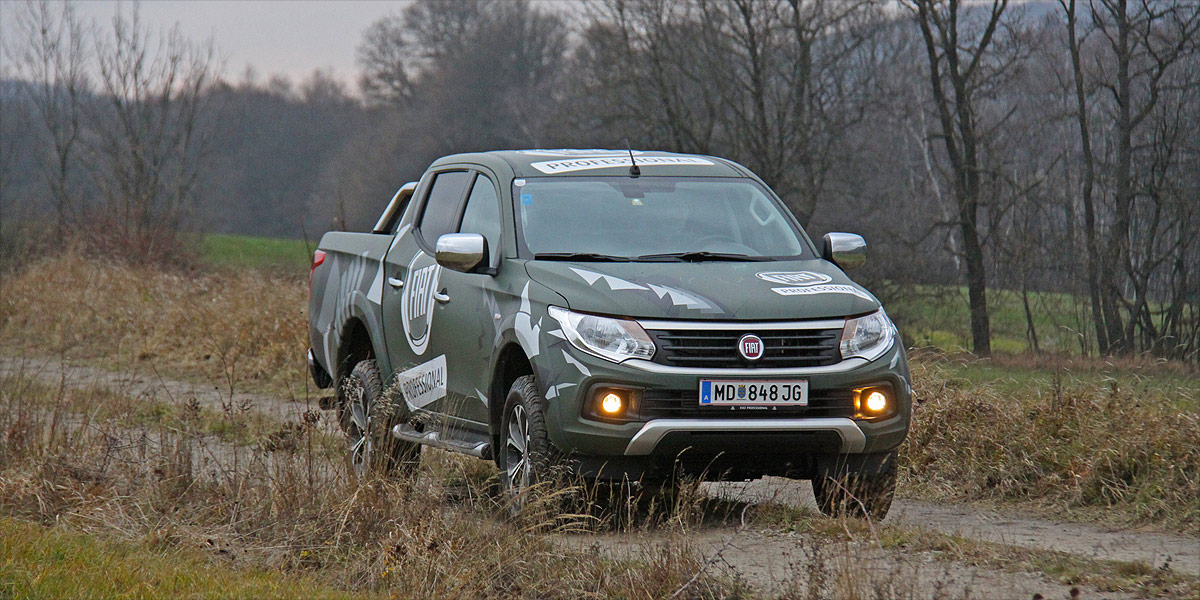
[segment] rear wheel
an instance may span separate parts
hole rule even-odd
[[[347,459],[352,475],[357,478],[362,478],[373,472],[386,475],[401,475],[414,473],[420,458],[420,445],[396,439],[391,434],[392,412],[384,401],[382,379],[375,360],[365,360],[356,364],[352,371],[342,379],[338,387],[340,424],[347,437]]]
[[[530,489],[551,474],[551,448],[545,422],[545,410],[546,402],[538,390],[533,375],[528,375],[516,379],[510,389],[502,413],[500,448],[498,455],[503,496],[511,514],[518,515],[530,500]]]
[[[833,469],[819,475],[812,480],[813,492],[819,508],[823,514],[833,517],[849,516],[859,518],[868,517],[874,520],[881,520],[887,515],[893,500],[897,479],[896,452],[886,453],[879,461],[864,460],[858,465]]]

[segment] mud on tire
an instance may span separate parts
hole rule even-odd
[[[347,439],[347,460],[352,476],[360,478],[372,473],[387,475],[410,475],[414,473],[419,462],[421,449],[420,445],[396,439],[390,433],[391,426],[395,424],[394,413],[385,400],[381,375],[376,360],[364,360],[356,364],[349,374],[342,378],[337,388],[339,421]]]
[[[553,468],[552,449],[546,426],[546,401],[537,388],[534,376],[528,375],[516,379],[508,392],[501,417],[499,447],[497,454],[497,463],[500,470],[501,493],[511,515],[518,515],[532,499],[530,495],[532,487],[550,477]]]

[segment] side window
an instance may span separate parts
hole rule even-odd
[[[487,241],[490,256],[493,260],[500,252],[501,228],[499,206],[499,200],[492,182],[486,176],[478,175],[468,199],[459,233],[477,233],[483,235]]]
[[[465,171],[453,171],[440,173],[436,175],[425,203],[419,229],[422,237],[429,246],[434,246],[441,235],[454,232],[457,228],[467,186],[470,182],[471,174]]]

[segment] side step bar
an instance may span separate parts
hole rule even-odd
[[[403,423],[392,427],[391,434],[398,439],[460,453],[488,460],[492,459],[491,443],[480,441],[470,441],[442,437],[438,431],[419,431],[407,423]]]

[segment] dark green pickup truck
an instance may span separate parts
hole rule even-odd
[[[506,492],[519,503],[521,490],[563,465],[585,478],[662,483],[682,473],[718,480],[744,480],[769,475],[811,479],[821,509],[885,515],[895,487],[895,452],[909,429],[910,385],[903,345],[877,299],[842,272],[865,261],[865,243],[854,234],[830,233],[818,249],[774,193],[747,168],[717,157],[634,151],[530,150],[453,155],[435,161],[418,182],[401,187],[371,233],[328,232],[315,253],[311,277],[309,366],[319,387],[332,386],[355,470],[411,468],[424,444],[496,461]]]

